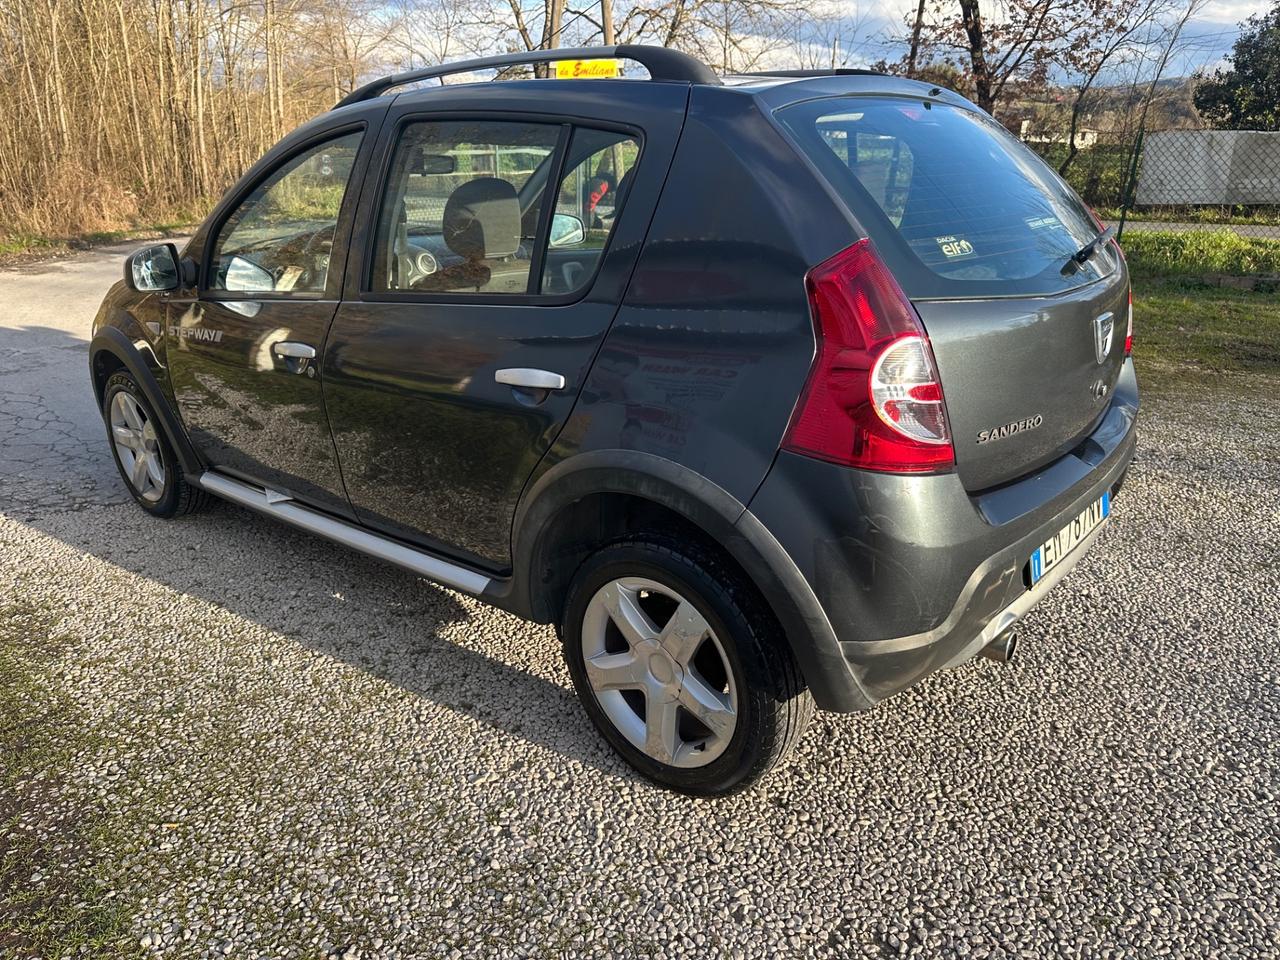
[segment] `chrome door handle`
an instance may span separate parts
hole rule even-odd
[[[272,352],[278,356],[294,359],[307,360],[314,359],[316,355],[315,347],[298,342],[281,341],[272,344]]]
[[[564,376],[545,370],[526,368],[507,368],[498,370],[493,374],[497,383],[528,389],[557,390],[565,389],[566,381]]]

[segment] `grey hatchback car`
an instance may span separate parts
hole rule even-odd
[[[413,71],[375,81],[282,140],[226,195],[184,249],[159,244],[133,254],[94,321],[91,374],[121,476],[144,511],[172,518],[219,496],[556,628],[581,702],[606,741],[644,776],[693,795],[720,795],[749,785],[786,756],[815,709],[861,712],[939,669],[1013,653],[1016,622],[1069,572],[1105,526],[1133,454],[1138,406],[1128,273],[1118,245],[1066,183],[987,115],[959,95],[924,83],[855,71],[718,77],[697,60],[663,48],[624,46],[503,56]],[[532,62],[608,57],[639,65],[648,77],[555,80],[511,77]],[[444,77],[502,68],[498,81],[442,84]],[[442,85],[392,93],[427,78]]]

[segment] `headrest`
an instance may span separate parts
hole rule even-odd
[[[443,239],[451,251],[469,260],[494,259],[513,255],[519,250],[521,236],[521,214],[516,190],[511,183],[497,178],[485,177],[466,182],[453,191],[446,203],[442,220]]]

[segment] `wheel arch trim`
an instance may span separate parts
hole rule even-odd
[[[193,476],[202,472],[203,467],[191,444],[177,415],[165,395],[149,365],[139,349],[123,330],[113,326],[103,326],[94,334],[90,347],[90,375],[97,388],[96,368],[102,353],[108,353],[121,363],[134,379],[157,415],[167,440],[177,456],[183,472]],[[96,398],[101,410],[101,395]]]
[[[720,544],[748,576],[775,613],[819,708],[853,712],[873,705],[844,658],[838,640],[818,600],[796,564],[770,532],[739,500],[705,477],[673,461],[641,451],[609,449],[578,454],[556,463],[533,481],[521,499],[513,523],[513,577],[509,580],[493,582],[491,592],[505,595],[485,597],[499,605],[546,623],[556,619],[560,611],[548,609],[549,599],[540,588],[539,573],[558,515],[577,501],[596,494],[623,494],[650,501],[672,510]]]

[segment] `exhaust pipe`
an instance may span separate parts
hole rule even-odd
[[[982,656],[998,662],[1007,662],[1011,660],[1015,653],[1018,641],[1016,632],[1012,629],[1008,629],[999,635],[980,651]]]

